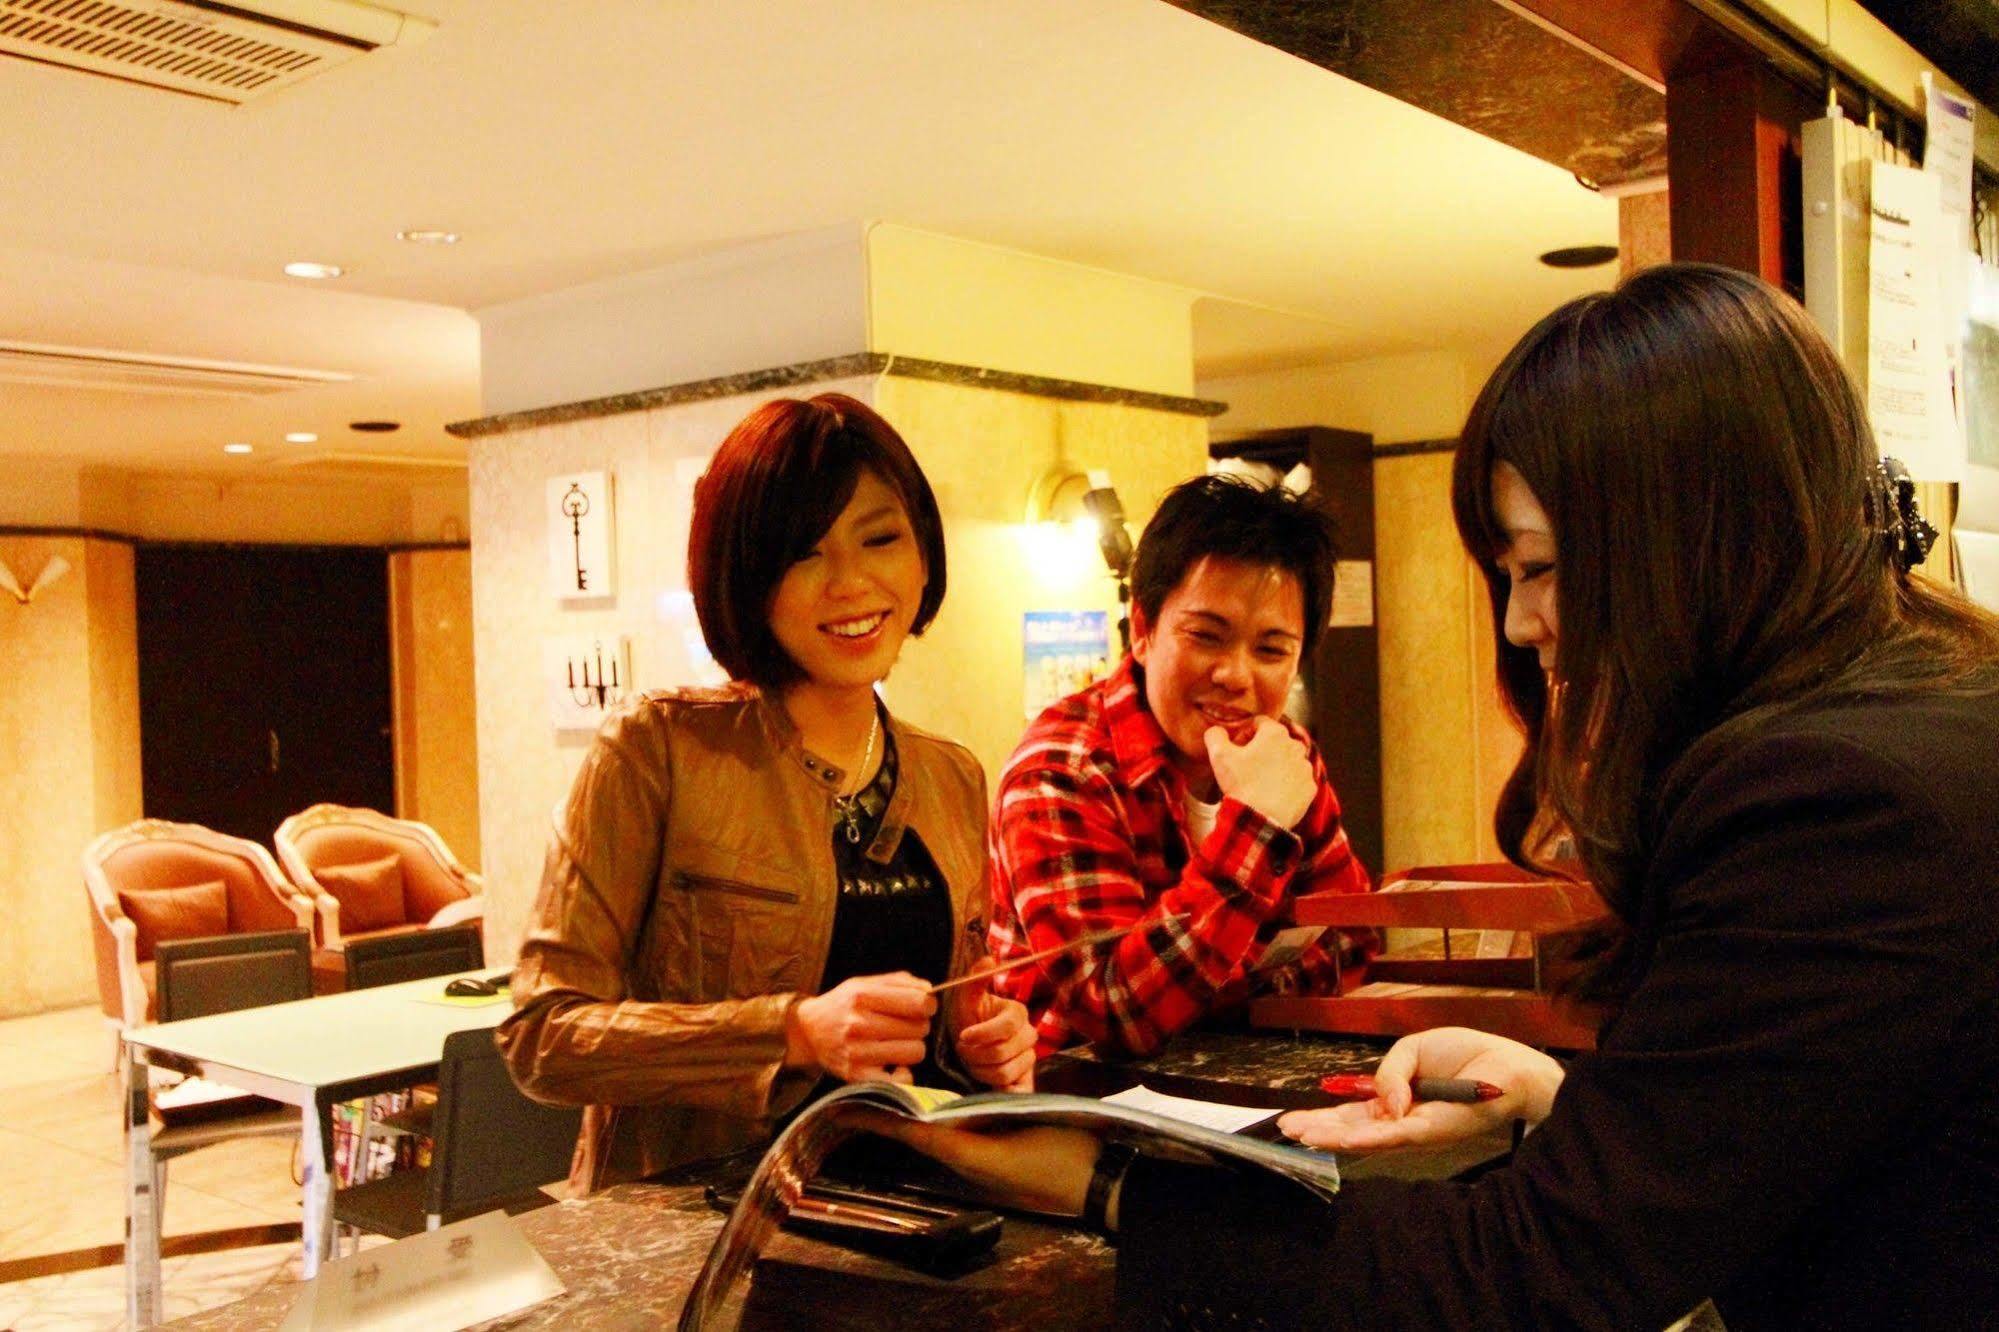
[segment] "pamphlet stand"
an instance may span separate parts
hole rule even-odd
[[[1295,923],[1349,928],[1415,928],[1443,930],[1442,939],[1380,955],[1369,964],[1369,982],[1337,996],[1271,996],[1252,1002],[1249,1019],[1254,1027],[1395,1036],[1438,1026],[1468,1026],[1542,1047],[1593,1048],[1596,1030],[1588,1014],[1557,1003],[1544,986],[1541,936],[1599,917],[1606,910],[1587,882],[1543,878],[1506,863],[1417,867],[1388,877],[1375,894],[1317,893],[1294,900]]]

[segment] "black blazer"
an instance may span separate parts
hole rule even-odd
[[[1732,1332],[1765,1327],[1999,1327],[1999,697],[1920,697],[1823,704],[1782,717],[1673,783],[1662,804],[1663,835],[1646,877],[1666,907],[1641,933],[1643,973],[1594,1054],[1575,1060],[1549,1117],[1504,1167],[1470,1184],[1361,1180],[1324,1206],[1287,1183],[1141,1161],[1122,1193],[1120,1295],[1131,1322],[1198,1326],[1660,1328],[1712,1296]]]

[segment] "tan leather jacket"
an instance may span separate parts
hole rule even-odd
[[[832,800],[847,775],[806,750],[786,713],[747,686],[675,690],[648,695],[606,723],[557,815],[540,891],[513,978],[514,1012],[498,1030],[499,1043],[520,1086],[539,1101],[587,1106],[571,1183],[590,1190],[755,1142],[812,1090],[817,1073],[783,1069],[786,1012],[798,999],[818,992],[830,944],[837,897]],[[968,750],[891,719],[900,765],[896,789],[868,855],[886,861],[907,829],[917,833],[949,886],[955,935],[952,974],[960,974],[984,953],[984,774]]]

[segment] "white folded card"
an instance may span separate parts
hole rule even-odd
[[[347,1332],[452,1332],[524,1308],[564,1292],[564,1285],[505,1212],[495,1211],[326,1263],[309,1283],[280,1327],[281,1332]]]
[[[1225,1133],[1234,1133],[1270,1118],[1280,1112],[1269,1108],[1246,1107],[1173,1096],[1156,1092],[1141,1085],[1101,1098],[1104,1102],[1141,1110],[1179,1121],[1198,1125]]]

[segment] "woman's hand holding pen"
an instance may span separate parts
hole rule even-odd
[[[947,1008],[955,1033],[955,1050],[966,1071],[978,1081],[1002,1091],[1032,1092],[1036,1034],[1021,1003],[995,994],[988,984],[973,983],[955,991]],[[991,972],[995,966],[989,958],[969,974],[975,977]]]
[[[1437,1028],[1403,1037],[1392,1046],[1373,1075],[1377,1094],[1372,1100],[1286,1114],[1277,1123],[1286,1135],[1310,1147],[1361,1153],[1436,1146],[1490,1134],[1517,1119],[1536,1124],[1548,1116],[1565,1071],[1552,1057],[1516,1041],[1465,1028]],[[1490,1083],[1504,1090],[1497,1099],[1469,1104],[1414,1100],[1409,1082],[1416,1077],[1466,1079]]]
[[[790,1009],[786,1023],[786,1065],[795,1068],[817,1067],[847,1082],[875,1078],[910,1083],[909,1067],[923,1061],[931,1016],[938,1007],[927,982],[905,971],[880,975],[852,977],[823,994],[801,1000]]]

